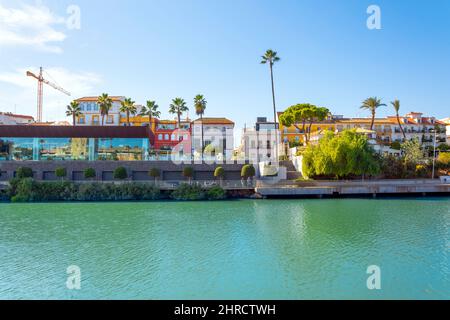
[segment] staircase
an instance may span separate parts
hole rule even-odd
[[[302,174],[300,172],[296,171],[296,169],[292,162],[293,161],[281,161],[279,165],[287,168],[287,180],[296,180],[300,178],[302,178]]]

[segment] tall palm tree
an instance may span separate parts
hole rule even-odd
[[[121,106],[119,111],[122,113],[125,113],[127,118],[127,125],[130,126],[130,114],[134,115],[137,113],[137,109],[135,105],[135,101],[132,101],[131,98],[126,98],[125,100],[121,102]]]
[[[400,102],[398,99],[391,102],[391,103],[394,108],[394,109],[396,112],[396,116],[398,124],[405,140],[406,140],[406,135],[404,131],[403,127],[401,123],[399,114],[400,106]]]
[[[181,119],[181,115],[189,110],[185,101],[181,98],[176,98],[174,99],[173,99],[171,105],[170,103],[169,113],[177,115],[178,127],[179,129],[180,127]]]
[[[262,64],[269,64],[271,79],[272,93],[274,118],[275,128],[277,128],[277,115],[276,108],[275,89],[274,84],[273,67],[275,63],[280,61],[281,59],[278,57],[277,52],[269,49],[266,52],[262,57],[261,65]],[[275,131],[276,139],[276,144],[275,151],[278,162],[278,136],[277,131]]]
[[[194,99],[194,103],[195,109],[197,116],[200,116],[201,122],[201,147],[202,153],[203,155],[204,147],[204,133],[203,116],[205,112],[206,108],[207,102],[203,95],[199,94]]]
[[[146,106],[145,106],[141,109],[140,116],[147,117],[149,118],[149,123],[151,127],[153,117],[154,118],[160,118],[162,112],[158,111],[159,106],[157,105],[155,101],[150,101],[150,100],[146,102]]]
[[[107,93],[103,93],[102,95],[98,97],[98,102],[101,115],[102,119],[102,127],[104,124],[104,120],[105,116],[108,116],[110,109],[111,111],[112,105],[112,100]]]
[[[81,114],[81,109],[78,102],[74,101],[72,101],[67,107],[66,116],[74,118],[73,119],[73,126],[76,126],[76,118],[80,116],[82,113]]]
[[[379,107],[386,106],[386,104],[384,104],[380,101],[382,100],[375,97],[370,97],[364,101],[362,107],[361,105],[361,109],[365,109],[370,111],[372,115],[371,125],[370,130],[373,130],[374,124],[375,123],[376,111]]]

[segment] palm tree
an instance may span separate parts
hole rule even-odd
[[[157,105],[155,101],[150,101],[150,100],[146,102],[146,106],[145,106],[141,109],[140,116],[147,117],[149,117],[149,122],[151,127],[153,117],[154,118],[160,118],[162,112],[158,111],[159,106]]]
[[[178,126],[179,129],[180,127],[181,119],[181,115],[189,110],[184,99],[180,98],[176,98],[174,99],[173,99],[171,105],[170,103],[169,113],[178,115],[177,116]]]
[[[262,64],[269,64],[271,79],[272,93],[273,105],[274,121],[276,130],[277,128],[277,115],[276,108],[275,89],[274,84],[273,69],[273,65],[277,62],[281,60],[277,55],[277,52],[274,51],[269,49],[266,52],[262,57],[261,65]],[[277,131],[275,132],[276,138],[276,147],[275,154],[276,152],[277,162],[278,160],[278,136]]]
[[[67,107],[66,116],[74,118],[73,119],[73,126],[76,126],[76,118],[80,116],[82,113],[81,114],[81,109],[78,102],[74,101],[72,101]]]
[[[194,99],[194,103],[195,109],[197,116],[200,116],[201,122],[201,147],[202,153],[203,155],[204,145],[204,132],[203,117],[206,108],[207,102],[203,95],[199,94]]]
[[[131,98],[126,98],[125,100],[121,102],[121,106],[119,111],[122,113],[126,113],[127,119],[127,125],[130,126],[130,114],[135,115],[137,111],[137,109],[135,105],[135,101],[132,101]]]
[[[103,93],[102,95],[98,97],[98,102],[102,119],[102,127],[104,124],[104,117],[108,115],[110,110],[112,107],[112,100],[107,93]]]
[[[400,101],[398,99],[391,102],[391,103],[394,108],[395,112],[396,110],[396,115],[397,121],[399,125],[401,131],[405,140],[406,140],[406,135],[403,128],[401,123],[399,114],[400,106]]]
[[[362,107],[361,105],[361,109],[365,109],[370,111],[372,115],[372,118],[370,130],[373,130],[374,124],[375,123],[376,111],[379,107],[384,106],[386,106],[386,104],[384,104],[380,101],[382,100],[375,97],[370,97],[364,101]]]

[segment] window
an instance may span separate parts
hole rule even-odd
[[[165,134],[164,136],[164,140],[168,141],[169,139],[169,134]]]
[[[99,109],[99,107],[97,103],[94,103],[93,105],[93,109],[94,111],[98,111]]]
[[[81,111],[85,111],[85,104],[83,103],[80,104],[80,109]]]
[[[85,124],[85,117],[84,115],[80,115],[78,118],[78,124]]]
[[[177,139],[176,134],[172,134],[171,136],[171,140],[174,141],[178,140]]]
[[[108,115],[107,122],[107,124],[113,124],[114,122],[114,116],[112,115]]]
[[[0,138],[0,160],[5,161],[3,160],[14,161],[26,161],[33,160],[33,138]]]
[[[158,134],[158,140],[163,140],[163,135],[162,134]]]
[[[99,125],[99,117],[98,115],[94,115],[93,117],[92,115],[92,125]]]
[[[88,103],[87,106],[86,110],[89,111],[91,111],[92,107],[91,108],[91,103]]]
[[[300,140],[300,139],[297,135],[295,138],[296,143],[297,142],[301,141]]]

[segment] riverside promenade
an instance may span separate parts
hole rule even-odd
[[[272,185],[265,183],[258,183],[255,189],[256,193],[266,198],[275,197],[324,197],[355,196],[400,195],[414,194],[418,195],[437,194],[450,195],[450,183],[444,183],[438,179],[433,180],[429,179],[414,179],[412,180],[377,180],[355,181],[317,181],[295,182],[289,182]]]

